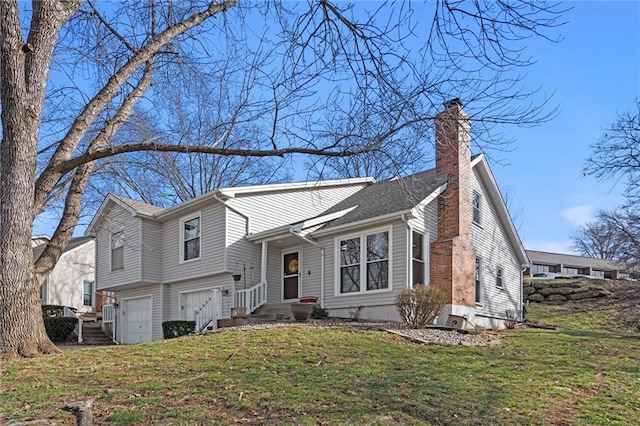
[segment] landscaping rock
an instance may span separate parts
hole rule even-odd
[[[544,288],[538,291],[538,293],[544,296],[557,295],[555,294],[562,295],[566,295],[574,293],[574,289],[569,287],[561,287],[557,288],[549,287],[548,288]]]
[[[568,295],[567,298],[570,300],[580,300],[585,299],[602,297],[606,295],[605,293],[597,290],[590,290],[590,291]]]
[[[561,294],[551,294],[545,299],[548,301],[553,302],[562,301],[566,301],[568,296],[565,296]]]
[[[543,295],[536,293],[529,296],[528,299],[531,302],[543,302],[545,299]]]

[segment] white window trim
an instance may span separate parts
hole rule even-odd
[[[357,233],[346,234],[334,238],[334,257],[335,261],[334,272],[334,297],[344,297],[361,295],[366,294],[387,293],[393,291],[393,285],[392,281],[393,271],[393,241],[392,226],[364,230]],[[369,290],[366,289],[366,267],[362,267],[366,264],[366,251],[363,258],[363,253],[366,249],[366,236],[382,232],[388,232],[388,288],[383,289]],[[340,241],[349,239],[359,237],[361,242],[360,275],[361,284],[360,291],[356,292],[342,293],[340,290],[340,272],[341,268],[340,259]]]
[[[202,251],[203,247],[202,242],[202,216],[200,211],[184,217],[180,219],[179,234],[180,245],[179,254],[179,262],[180,264],[193,262],[202,259]],[[192,220],[198,218],[199,222],[199,256],[191,259],[185,260],[184,257],[184,245],[185,241],[184,236],[184,226],[185,222]]]
[[[473,190],[472,191],[471,205],[472,209],[472,223],[477,224],[475,225],[481,226],[483,217],[482,210],[483,198],[482,194],[479,191]],[[473,199],[476,194],[478,197],[478,208],[477,206],[478,214],[478,219],[476,222],[474,213],[475,211],[475,207],[473,204]]]
[[[496,268],[496,288],[503,290],[505,289],[505,268],[499,265]],[[498,271],[499,269],[502,273],[500,279],[501,277],[501,285],[498,285],[497,281],[498,277]]]
[[[295,246],[280,251],[280,267],[279,272],[280,278],[279,282],[281,298],[280,296],[281,303],[290,303],[294,302],[299,301],[303,287],[302,286],[302,282],[303,278],[302,269],[303,246]],[[284,277],[283,272],[285,267],[284,262],[284,257],[288,254],[294,253],[298,252],[298,298],[290,299],[284,299]]]
[[[414,232],[418,233],[422,235],[423,251],[423,276],[425,281],[422,285],[426,286],[430,285],[429,256],[430,258],[429,241],[429,233],[420,229],[416,228],[410,228],[409,255],[409,288],[413,288],[414,285],[413,280],[413,259],[413,238]]]
[[[124,242],[124,238],[123,239],[122,247],[123,257],[122,268],[114,269],[113,268],[113,239],[114,235],[118,234],[122,234],[124,236],[124,230],[119,230],[121,231],[111,232],[109,242],[109,270],[112,272],[120,271],[124,270],[124,246],[125,246]]]
[[[485,290],[484,273],[484,262],[482,258],[476,255],[476,263],[479,263],[479,279],[480,283],[479,288],[480,289],[479,294],[480,295],[476,294],[476,298],[475,305],[478,306],[483,306],[483,302]],[[475,285],[475,268],[474,270],[474,287]]]
[[[94,307],[95,305],[95,283],[96,282],[85,279],[83,281],[83,306]],[[89,296],[90,298],[90,304],[88,305],[84,304],[85,300],[85,285],[90,282],[91,288],[91,292]]]

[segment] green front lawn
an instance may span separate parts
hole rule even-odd
[[[640,424],[640,340],[614,331],[562,328],[554,330],[523,329],[502,333],[502,347],[427,346],[414,344],[384,332],[310,327],[305,326],[255,331],[237,331],[138,345],[68,351],[61,355],[16,361],[3,366],[0,399],[0,422],[48,418],[74,423],[70,414],[59,411],[63,403],[94,398],[94,413],[97,424],[163,424],[167,425],[214,424],[450,424],[454,425],[543,424]]]

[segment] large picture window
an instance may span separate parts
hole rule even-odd
[[[389,231],[363,234],[339,240],[338,244],[339,270],[339,293],[344,294],[389,289]]]
[[[119,270],[124,268],[124,233],[121,231],[115,233],[111,235],[111,271]]]
[[[196,216],[182,221],[182,261],[186,261],[200,258],[200,217]]]

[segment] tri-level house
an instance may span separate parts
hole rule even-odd
[[[529,263],[484,155],[470,155],[470,122],[456,99],[445,104],[446,109],[436,117],[436,168],[412,175],[378,182],[369,178],[223,188],[168,209],[164,209],[113,195],[107,196],[86,232],[96,237],[96,289],[116,292],[118,300],[115,316],[115,339],[122,344],[162,339],[162,321],[185,319],[196,321],[198,329],[217,326],[218,320],[231,317],[238,307],[250,313],[265,303],[296,303],[304,296],[312,296],[334,316],[348,317],[350,307],[363,306],[362,319],[400,320],[394,301],[398,291],[420,284],[441,286],[449,295],[449,302],[437,321],[444,324],[452,315],[464,318],[468,326],[501,327],[509,311],[522,315],[522,271]]]

